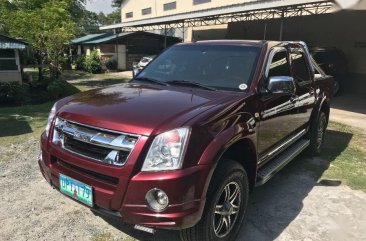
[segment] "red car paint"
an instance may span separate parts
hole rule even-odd
[[[167,229],[182,229],[194,226],[200,219],[204,209],[206,193],[212,174],[221,155],[236,142],[243,141],[248,149],[253,151],[253,155],[247,158],[252,164],[248,174],[254,187],[257,168],[261,165],[260,158],[268,149],[258,152],[258,145],[267,133],[261,132],[261,128],[274,133],[283,131],[277,127],[285,120],[290,124],[297,123],[290,131],[309,125],[309,120],[315,116],[323,103],[330,101],[331,79],[325,77],[319,84],[312,80],[308,87],[316,90],[316,101],[271,117],[264,117],[264,111],[281,104],[281,98],[264,98],[261,92],[263,76],[267,59],[272,48],[276,46],[283,46],[285,43],[261,41],[213,41],[188,44],[219,45],[252,46],[260,49],[260,56],[256,64],[251,84],[246,92],[224,91],[211,91],[197,88],[174,86],[165,86],[153,84],[131,83],[113,86],[103,89],[94,90],[76,95],[60,101],[56,104],[57,116],[65,119],[92,126],[139,135],[141,136],[124,166],[120,167],[103,164],[69,152],[52,143],[51,139],[54,129],[53,124],[49,135],[43,134],[41,138],[42,157],[38,162],[43,175],[52,186],[59,189],[59,174],[61,173],[87,184],[93,187],[95,209],[100,209],[116,214],[123,222]],[[159,172],[141,172],[143,163],[152,141],[158,134],[184,126],[192,127],[182,170]],[[151,210],[147,205],[145,198],[146,193],[153,188],[159,188],[167,193],[170,203],[165,211],[158,213]],[[281,133],[282,137],[292,133]]]

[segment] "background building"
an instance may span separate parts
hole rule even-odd
[[[99,54],[104,61],[111,61],[116,63],[116,68],[119,70],[131,70],[134,62],[138,62],[143,57],[147,55],[156,55],[166,48],[182,40],[178,38],[155,34],[147,32],[137,31],[139,32],[109,33],[93,34],[81,37],[73,40],[72,43],[76,51],[77,55],[89,55],[92,50],[97,50]]]
[[[358,2],[356,9],[364,9],[365,1],[349,0],[339,0],[339,4],[332,0],[215,0],[124,0],[121,5],[122,17],[122,23],[104,27],[100,29],[117,29],[124,32],[140,30],[151,31],[159,31],[163,33],[169,33],[170,29],[174,29],[174,34],[181,37],[186,41],[218,39],[297,40],[303,40],[313,47],[334,47],[343,51],[348,63],[349,76],[345,86],[357,92],[366,93],[366,57],[366,31],[363,31],[366,20],[366,10],[340,11],[342,6],[348,7]]]
[[[20,55],[19,51],[26,48],[26,44],[22,41],[2,35],[0,35],[0,82],[10,82],[14,81],[21,82],[22,80],[22,72],[20,60]]]

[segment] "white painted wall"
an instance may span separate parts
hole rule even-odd
[[[188,12],[224,6],[235,4],[239,4],[249,2],[261,1],[259,0],[211,0],[211,2],[193,5],[193,0],[126,0],[122,4],[122,22],[126,22],[158,17]],[[163,5],[175,1],[176,1],[178,7],[174,10],[164,11]],[[141,10],[152,7],[152,13],[148,15],[143,15]],[[126,13],[130,13],[128,12],[133,12],[133,18],[126,18]]]
[[[118,69],[121,70],[126,70],[127,68],[127,55],[126,46],[124,45],[118,45],[117,48],[117,55]]]

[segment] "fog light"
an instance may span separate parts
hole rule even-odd
[[[151,209],[154,211],[159,212],[163,211],[168,207],[169,203],[169,199],[166,193],[163,191],[159,189],[151,189],[146,195],[146,200],[150,209]]]

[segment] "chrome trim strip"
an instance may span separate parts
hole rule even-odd
[[[126,136],[130,136],[127,134],[121,134],[115,138],[110,138],[106,136],[102,136],[102,133],[95,132],[95,133],[88,130],[83,130],[64,125],[65,124],[69,123],[69,121],[59,118],[59,122],[64,122],[60,125],[56,125],[55,128],[56,130],[65,134],[72,137],[72,138],[82,142],[110,149],[115,149],[123,151],[131,151],[134,147],[138,140],[138,137],[135,143],[122,143],[126,140]],[[79,124],[74,124],[77,125]],[[104,131],[107,132],[109,131]]]
[[[117,131],[109,129],[102,128],[89,125],[69,120],[68,120],[58,117],[58,119],[60,119],[76,125],[82,126],[93,129],[98,130],[99,130],[112,133],[121,135],[125,135],[134,137],[138,138],[142,135],[128,133]]]

